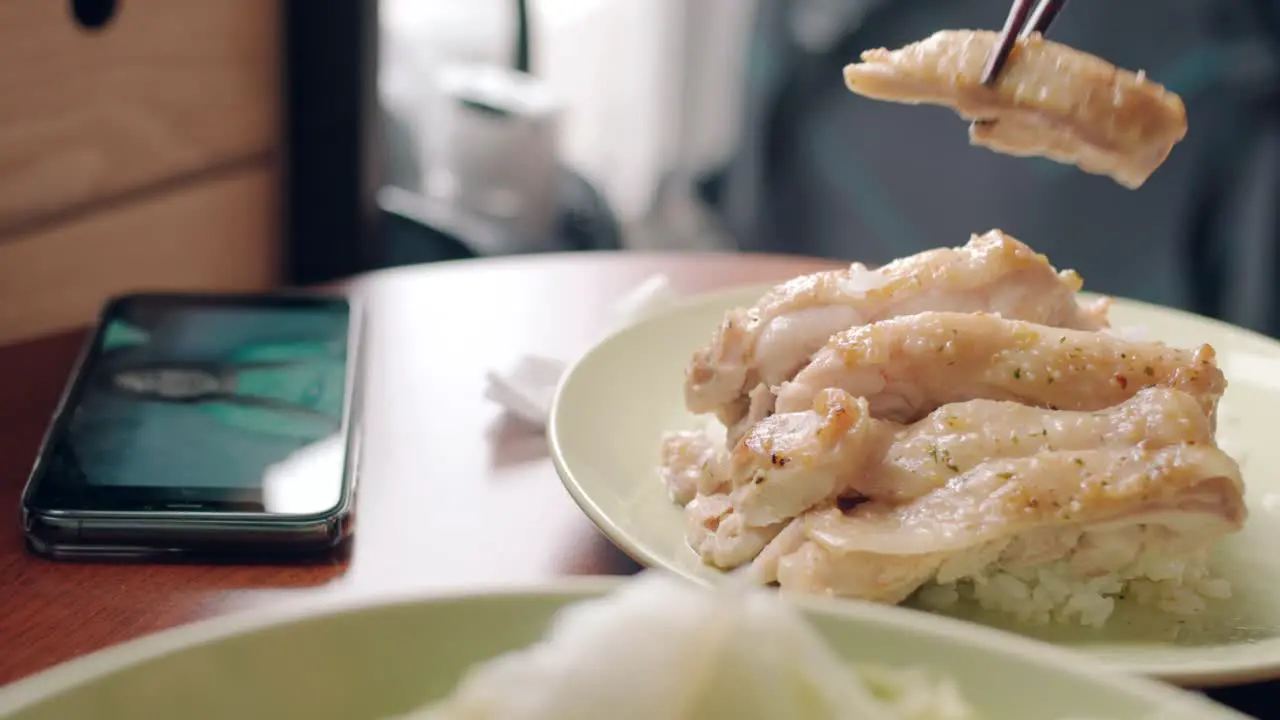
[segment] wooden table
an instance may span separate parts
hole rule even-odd
[[[766,282],[832,265],[829,261],[771,256],[595,254],[558,255],[451,263],[378,272],[350,283],[352,293],[369,304],[371,314],[364,474],[361,481],[356,538],[349,558],[323,565],[277,567],[76,564],[47,562],[26,553],[16,520],[19,495],[38,444],[84,334],[74,333],[0,349],[0,518],[12,518],[0,527],[0,685],[108,645],[196,620],[272,605],[321,603],[361,596],[530,582],[570,574],[620,574],[638,568],[597,532],[562,488],[548,458],[542,434],[508,418],[482,398],[484,371],[508,364],[523,352],[564,353],[607,331],[609,303],[654,272],[666,273],[678,291],[692,293],[736,284]],[[1253,686],[1214,694],[1259,715],[1265,705],[1280,705],[1280,689]]]

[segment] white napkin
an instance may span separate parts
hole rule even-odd
[[[576,355],[570,353],[570,360],[527,352],[519,358],[512,367],[504,371],[491,370],[486,373],[485,398],[500,405],[508,412],[539,427],[545,427],[553,395],[560,379]],[[646,279],[617,301],[611,311],[611,331],[628,325],[651,313],[671,305],[678,297],[666,276],[659,274]]]

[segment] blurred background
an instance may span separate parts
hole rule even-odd
[[[1007,157],[967,145],[966,125],[947,110],[872,102],[845,91],[840,69],[867,48],[900,46],[945,28],[999,28],[1010,0],[219,0],[15,0],[0,6],[0,343],[85,325],[108,295],[144,288],[250,290],[331,282],[373,268],[464,258],[561,251],[740,251],[803,254],[878,263],[999,227],[1083,275],[1089,289],[1185,308],[1274,334],[1280,333],[1277,234],[1280,22],[1272,0],[1179,0],[1072,3],[1053,27],[1054,38],[1155,78],[1184,97],[1191,131],[1165,165],[1137,192],[1049,161]]]
[[[946,110],[869,102],[846,92],[839,69],[865,48],[902,45],[944,28],[1000,27],[1009,6],[1006,0],[380,0],[379,94],[387,125],[388,182],[410,193],[485,216],[484,206],[448,170],[518,187],[558,177],[560,192],[544,199],[527,190],[529,231],[549,222],[537,219],[539,202],[557,203],[562,213],[578,213],[579,230],[543,243],[510,232],[502,239],[463,235],[462,243],[481,254],[619,246],[637,250],[735,250],[812,254],[877,263],[935,246],[961,244],[971,234],[999,226],[1085,276],[1087,288],[1195,310],[1274,334],[1278,328],[1276,216],[1277,5],[1266,0],[1167,0],[1159,2],[1073,3],[1054,26],[1054,39],[1101,55],[1122,67],[1144,70],[1185,98],[1190,134],[1153,178],[1138,191],[1046,161],[1011,158],[968,146],[965,125]],[[408,262],[449,252],[410,242],[388,257]],[[533,80],[522,88],[501,75],[485,77],[480,67],[527,69]],[[471,142],[504,148],[505,170],[466,145]],[[552,144],[560,170],[539,166],[540,143]],[[466,104],[488,92],[490,108]],[[442,210],[436,224],[461,227]]]

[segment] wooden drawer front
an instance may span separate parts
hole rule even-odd
[[[85,31],[73,21],[68,0],[0,0],[0,238],[25,233],[70,211],[122,200],[172,178],[213,169],[269,153],[279,145],[280,69],[279,4],[271,0],[122,0],[115,18],[101,31]]]
[[[271,162],[242,167],[191,185],[183,185],[140,202],[105,211],[0,244],[0,344],[90,324],[105,299],[119,293],[143,290],[263,290],[275,286],[278,275],[278,173]]]

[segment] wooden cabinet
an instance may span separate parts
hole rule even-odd
[[[276,284],[280,263],[281,33],[279,4],[273,0],[123,0],[114,18],[99,30],[87,30],[76,23],[67,0],[0,0],[0,344],[87,323],[108,295],[143,289],[262,289]]]

